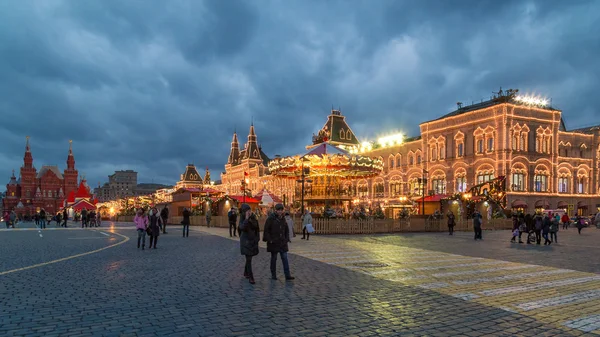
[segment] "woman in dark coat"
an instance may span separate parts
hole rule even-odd
[[[186,208],[185,207],[182,214],[183,218],[183,219],[181,223],[183,226],[183,237],[189,237],[190,216],[190,211]]]
[[[160,234],[160,224],[161,220],[160,215],[156,207],[155,207],[150,210],[149,216],[149,220],[148,233],[150,236],[150,240],[149,249],[156,248],[157,241]]]
[[[259,225],[255,215],[251,211],[249,204],[242,204],[240,211],[242,219],[240,226],[240,246],[241,254],[246,256],[246,261],[244,273],[244,277],[248,279],[250,284],[255,284],[252,269],[252,257],[259,253],[259,249],[258,245],[260,238]]]

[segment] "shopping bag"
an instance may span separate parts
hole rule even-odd
[[[308,233],[314,233],[315,230],[314,229],[312,225],[312,223],[311,225],[310,223],[306,225],[306,229]]]

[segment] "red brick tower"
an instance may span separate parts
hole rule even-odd
[[[64,170],[64,185],[62,189],[65,197],[68,196],[71,191],[76,191],[78,187],[78,172],[75,168],[75,161],[72,150],[72,140],[69,140],[69,152],[67,160],[67,169]]]
[[[28,204],[27,200],[31,200],[34,196],[36,189],[36,170],[33,166],[33,158],[30,150],[29,139],[29,135],[26,138],[26,148],[24,158],[24,165],[20,168],[21,182],[20,184],[21,188],[21,192],[19,196],[23,202],[24,206]]]

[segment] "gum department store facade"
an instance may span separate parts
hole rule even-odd
[[[401,144],[369,149],[360,154],[382,159],[384,163],[383,171],[379,176],[345,183],[350,193],[345,193],[344,206],[348,207],[354,202],[393,205],[402,197],[412,200],[418,199],[423,192],[435,201],[449,195],[466,192],[472,187],[499,177],[505,176],[506,208],[528,212],[544,209],[569,209],[571,214],[595,214],[600,206],[600,126],[567,131],[560,110],[528,102],[519,101],[515,91],[510,90],[505,93],[501,92],[488,101],[464,107],[459,105],[457,110],[439,118],[420,124],[421,137],[405,138]],[[279,196],[286,195],[288,202],[299,201],[299,184],[294,180],[276,178],[268,174],[268,159],[258,144],[253,125],[244,150],[240,151],[235,133],[228,162],[221,176],[223,183],[217,187],[230,194],[241,194],[243,180],[249,181],[246,188],[252,196],[265,188]],[[356,146],[358,139],[343,139],[341,133],[354,135],[340,111],[334,110],[323,128],[331,137],[329,144],[347,148]],[[425,187],[418,180],[423,177],[427,178]]]

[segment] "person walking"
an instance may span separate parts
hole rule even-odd
[[[13,228],[15,228],[17,220],[17,215],[14,210],[12,210],[9,217],[10,225]]]
[[[473,225],[475,236],[474,234],[474,239],[477,240],[478,239],[482,240],[482,217],[480,213],[476,211],[473,215]]]
[[[210,228],[211,217],[211,213],[212,213],[209,205],[209,209],[206,212],[206,218],[207,228]]]
[[[10,226],[10,213],[7,211],[5,211],[3,215],[3,219],[5,223],[7,230]]]
[[[169,211],[168,206],[166,206],[161,210],[160,215],[160,216],[162,220],[162,228],[163,234],[167,234],[167,231],[166,231],[169,215]]]
[[[34,219],[36,227],[37,226],[39,226],[39,221],[40,215],[39,217],[39,212],[36,212],[34,215]]]
[[[159,213],[158,209],[154,206],[149,212],[149,225],[148,229],[150,240],[149,249],[156,248],[158,238],[160,234],[161,228],[160,229],[162,220]]]
[[[183,237],[189,237],[190,216],[190,211],[186,208],[185,207],[182,214],[183,218],[183,219],[181,223],[183,226]]]
[[[145,243],[146,231],[148,224],[148,218],[143,214],[143,210],[142,209],[138,209],[137,213],[134,219],[134,223],[136,224],[136,229],[138,233],[137,248],[140,249],[140,243],[143,251],[145,248]]]
[[[600,212],[599,212],[595,215],[594,222],[596,227],[599,228],[600,228]]]
[[[258,221],[255,215],[252,213],[251,208],[248,204],[244,203],[241,207],[240,218],[241,218],[240,231],[240,250],[242,255],[244,255],[246,260],[244,272],[244,277],[248,279],[250,284],[255,284],[255,281],[252,269],[252,257],[258,255],[259,251],[259,247],[260,233]]]
[[[68,227],[67,225],[68,217],[68,213],[66,207],[63,211],[63,222],[62,226],[66,228]]]
[[[45,229],[46,227],[46,215],[47,217],[45,210],[42,208],[40,211],[40,218],[39,225],[40,229]]]
[[[557,232],[559,231],[559,227],[560,217],[554,217],[551,222],[550,229],[550,240],[553,242],[558,243],[557,238]]]
[[[578,234],[581,234],[581,231],[584,226],[584,221],[585,221],[583,216],[581,216],[577,218],[577,221],[576,226],[578,230]]]
[[[87,209],[84,208],[81,212],[81,216],[82,228],[86,227],[88,226],[87,219],[88,218],[87,215],[88,214]]]
[[[519,234],[518,235],[519,225],[518,216],[515,212],[512,217],[512,223],[511,242],[516,242],[516,238]]]
[[[229,227],[229,231],[230,237],[236,237],[237,223],[237,213],[235,207],[232,207],[228,213],[227,212]],[[241,217],[244,215],[242,214],[239,216]],[[241,238],[241,234],[240,232],[240,236]]]
[[[568,214],[566,213],[565,212],[561,218],[562,225],[564,230],[568,229],[569,224],[570,220]]]
[[[544,245],[549,245],[553,242],[549,239],[549,234],[551,223],[551,221],[548,215],[545,215],[544,220],[543,218],[542,236],[545,240]]]
[[[288,226],[288,242],[291,242],[291,238],[296,236],[294,232],[294,228],[293,227],[294,223],[292,218],[289,212],[286,211],[285,214],[285,219]]]
[[[447,214],[448,222],[448,227],[449,235],[453,235],[455,224],[455,217],[452,211],[450,210],[449,209]]]
[[[295,278],[291,276],[288,259],[288,242],[289,230],[283,214],[284,212],[284,206],[278,203],[275,207],[275,212],[268,217],[265,223],[263,237],[263,241],[267,242],[267,251],[271,253],[270,269],[271,273],[271,279],[277,280],[276,268],[277,256],[279,253],[282,261],[286,280],[294,280]]]
[[[309,240],[310,234],[310,232],[308,232],[307,227],[308,224],[312,224],[312,215],[311,215],[309,210],[305,208],[305,212],[302,217],[302,232],[303,236],[302,239],[304,239]]]
[[[538,214],[535,218],[535,223],[534,227],[536,239],[536,244],[539,245],[541,244],[541,234],[543,227],[543,220],[541,216],[539,215]]]

